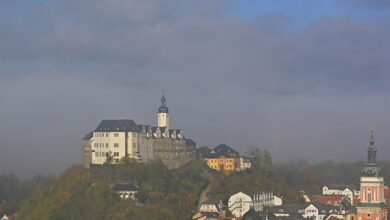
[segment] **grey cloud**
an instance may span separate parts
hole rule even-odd
[[[80,160],[81,137],[98,124],[99,120],[107,118],[133,118],[139,123],[154,124],[161,91],[166,90],[173,126],[183,128],[187,136],[196,140],[199,145],[215,145],[222,142],[244,149],[248,144],[268,148],[278,161],[306,157],[313,162],[324,160],[361,160],[367,140],[366,129],[371,123],[377,125],[378,141],[386,145],[390,140],[385,134],[389,129],[388,122],[389,68],[388,21],[363,20],[341,17],[324,17],[305,26],[296,27],[289,16],[271,15],[249,20],[229,15],[229,5],[222,1],[151,1],[72,1],[57,1],[42,8],[33,8],[20,17],[0,22],[0,92],[1,114],[0,136],[2,152],[0,156],[0,173],[13,172],[30,176],[40,171],[54,173]],[[334,155],[340,148],[350,150],[350,154]]]

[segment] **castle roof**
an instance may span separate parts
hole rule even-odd
[[[191,139],[186,139],[186,144],[189,145],[196,145],[196,142]]]
[[[239,153],[237,151],[225,144],[221,144],[217,146],[213,149],[214,154],[215,153],[222,153],[220,154],[228,155],[234,157],[239,157]]]
[[[139,133],[143,132],[143,130],[146,132],[152,131],[152,133],[156,133],[159,129],[160,133],[165,133],[167,128],[165,127],[159,127],[147,125],[137,124],[132,120],[124,119],[122,120],[102,120],[98,126],[94,131],[87,134],[83,139],[83,140],[87,140],[92,138],[93,136],[93,132],[126,132],[124,131],[131,132],[135,132]],[[170,135],[175,134],[182,134],[182,130],[180,129],[170,129],[168,130]],[[191,140],[190,139],[188,143],[197,144]]]
[[[112,132],[117,131],[121,132],[128,131],[137,131],[137,126],[135,122],[132,120],[124,119],[122,120],[102,120],[98,126],[95,130],[95,132]]]
[[[84,136],[83,140],[90,140],[93,136],[93,132],[89,132],[88,134]]]
[[[223,152],[211,152],[205,157],[208,158],[218,158],[222,157],[229,158],[235,158],[234,156],[226,154]]]

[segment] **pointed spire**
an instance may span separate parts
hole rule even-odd
[[[374,130],[375,129],[371,126],[369,130],[370,132],[370,139],[368,153],[368,163],[376,163],[376,152],[377,150],[375,146],[375,141],[373,136]]]
[[[374,134],[374,128],[372,127],[371,126],[369,130],[370,132],[370,137],[369,146],[367,152],[367,163],[362,173],[363,176],[382,176],[382,172],[380,168],[377,163],[376,156],[377,150],[375,146],[375,142],[373,132]]]
[[[161,107],[166,107],[166,99],[164,93],[164,89],[162,93],[161,103]]]
[[[373,134],[375,130],[373,126],[372,125],[369,129],[370,133],[370,143],[369,141],[370,147],[374,147],[375,145],[375,141],[373,135]]]
[[[166,100],[164,92],[164,89],[163,91],[161,101],[161,105],[158,112],[161,113],[168,113],[168,107],[166,105]]]

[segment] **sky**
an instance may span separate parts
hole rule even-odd
[[[12,173],[22,177],[29,177],[39,174],[57,174],[73,164],[81,164],[81,144],[83,136],[96,128],[101,119],[132,119],[141,124],[156,124],[161,95],[164,89],[170,111],[171,127],[183,129],[186,137],[195,140],[198,146],[215,146],[223,142],[243,152],[251,146],[269,150],[276,163],[304,159],[313,164],[326,161],[347,162],[364,160],[369,139],[368,127],[374,126],[379,160],[390,160],[390,43],[390,0],[334,0],[324,1],[302,0],[289,1],[215,0],[38,0],[2,0],[0,11],[0,174]]]

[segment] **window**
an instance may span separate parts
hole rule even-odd
[[[119,147],[119,143],[114,143],[114,147]]]
[[[110,134],[106,133],[106,137],[110,136],[108,135]]]
[[[95,152],[95,157],[99,157],[99,152]]]
[[[118,133],[114,133],[114,137],[119,137],[119,134]]]
[[[119,156],[119,152],[114,152],[114,156],[117,157]]]
[[[371,193],[368,193],[368,201],[370,204],[371,200]]]
[[[110,147],[109,146],[108,142],[107,144],[106,142],[106,148]]]

